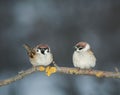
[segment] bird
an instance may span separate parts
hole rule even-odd
[[[53,61],[53,56],[51,52],[50,47],[46,44],[41,44],[37,45],[33,48],[32,49],[29,45],[25,44],[23,45],[27,51],[27,53],[29,57],[31,63],[34,67],[37,66],[46,66],[50,65]]]
[[[86,42],[79,42],[74,46],[75,48],[75,50],[72,57],[74,67],[76,67],[80,69],[90,69],[94,67],[95,67],[96,63],[96,58],[92,50],[91,49],[90,45]]]

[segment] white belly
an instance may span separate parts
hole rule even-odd
[[[75,51],[73,54],[73,65],[76,67],[78,67],[82,69],[90,69],[90,68],[95,66],[96,62],[96,59],[94,55],[92,53],[92,55],[87,53],[83,53],[77,52]]]
[[[40,66],[38,65],[46,66],[52,63],[53,59],[52,54],[49,54],[45,55],[37,55],[37,57],[31,58],[30,61],[33,66]]]

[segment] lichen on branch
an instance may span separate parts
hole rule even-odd
[[[3,80],[0,81],[0,86],[8,85],[9,84],[16,81],[21,79],[28,75],[29,75],[38,71],[39,71],[43,72],[42,71],[46,72],[46,75],[49,76],[54,73],[58,73],[56,72],[65,74],[69,74],[73,75],[71,74],[78,75],[85,75],[94,76],[99,78],[103,77],[108,78],[120,78],[120,73],[117,69],[115,72],[104,71],[98,70],[89,70],[85,69],[87,70],[75,68],[63,67],[57,67],[59,66],[55,67],[49,67],[51,66],[46,67],[40,66],[36,66],[38,67],[33,67],[24,71],[20,72],[16,75],[13,77]]]

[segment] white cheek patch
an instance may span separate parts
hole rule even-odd
[[[40,49],[37,49],[36,51],[37,53],[41,53]]]
[[[90,49],[90,45],[88,44],[87,43],[86,47],[81,50],[82,51],[86,51]]]
[[[45,50],[44,53],[46,54],[50,53],[50,50]]]
[[[78,47],[76,50],[76,51],[80,51]]]

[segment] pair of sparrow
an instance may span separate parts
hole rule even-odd
[[[74,51],[72,59],[73,59],[73,63],[74,67],[76,67],[82,69],[90,69],[95,66],[96,62],[96,59],[91,49],[90,45],[86,42],[80,42],[76,44],[75,47],[75,51]],[[32,48],[27,45],[24,45],[24,46],[26,49],[29,56],[30,61],[33,66],[46,66],[50,65],[53,61],[53,56],[52,54],[49,46],[45,44],[42,44],[38,45],[36,47]]]

